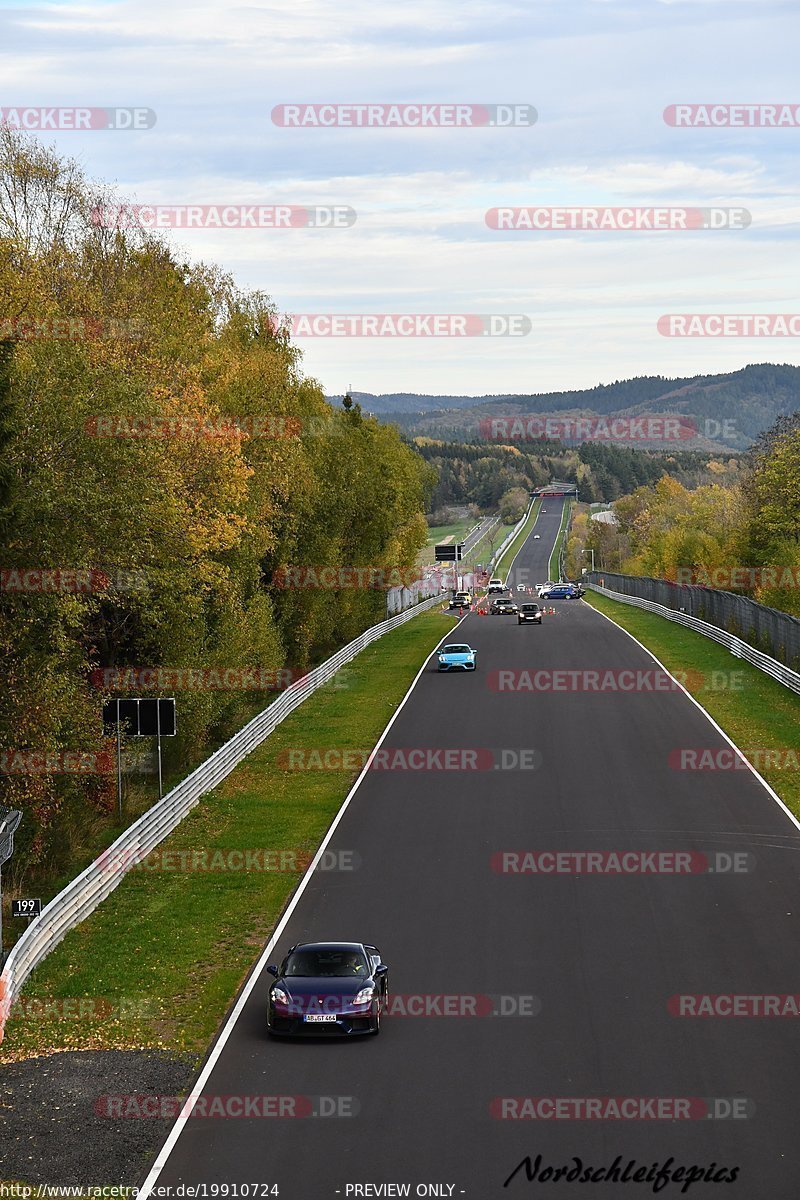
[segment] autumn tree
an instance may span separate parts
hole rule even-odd
[[[86,181],[78,167],[20,133],[0,128],[0,520],[4,521],[2,568],[83,571],[93,584],[74,591],[0,591],[0,749],[102,752],[100,667],[307,667],[384,615],[383,591],[286,592],[271,584],[276,568],[287,564],[410,567],[428,535],[423,515],[435,474],[393,429],[364,416],[356,403],[348,410],[328,405],[317,382],[303,376],[301,358],[267,295],[243,292],[214,266],[186,264],[144,229],[106,229],[92,217],[99,205],[114,201],[108,190]],[[112,819],[114,776],[19,772],[0,774],[0,800],[27,813],[16,864],[66,871],[79,856],[96,820]],[[169,767],[178,772],[199,759],[274,697],[269,693],[197,689],[179,693],[179,737],[169,745]]]

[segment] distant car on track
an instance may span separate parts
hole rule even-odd
[[[540,534],[537,533],[533,535],[534,540],[540,540]]]
[[[438,654],[438,671],[461,670],[476,670],[476,651],[467,644],[448,644],[441,648]]]
[[[544,591],[550,588],[557,586],[556,581],[545,581],[547,582],[535,585],[536,591],[540,598],[541,598]]]
[[[517,613],[517,604],[509,597],[500,596],[494,599],[491,604],[489,610],[491,615],[512,615]]]
[[[524,602],[520,604],[518,611],[518,624],[527,623],[537,623],[542,624],[542,612],[537,603],[531,602]]]
[[[507,589],[501,578],[494,577],[489,580],[488,589],[488,595],[504,593]]]
[[[458,608],[467,608],[471,606],[472,600],[471,594],[467,591],[455,592],[457,593],[450,599],[448,607],[451,609]]]
[[[299,943],[291,948],[280,966],[269,965],[266,970],[276,978],[268,993],[266,1022],[268,1034],[281,1036],[326,1035],[349,1036],[380,1033],[382,1015],[388,1004],[388,968],[382,961],[377,947],[355,942]]]

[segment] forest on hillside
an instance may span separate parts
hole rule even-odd
[[[430,503],[434,511],[452,505],[473,504],[482,509],[496,509],[504,493],[520,487],[530,490],[556,479],[577,483],[581,499],[590,502],[611,502],[641,486],[654,483],[667,473],[687,487],[695,487],[718,476],[720,467],[729,476],[737,473],[740,456],[726,454],[720,461],[706,452],[684,451],[660,453],[592,442],[567,450],[559,442],[545,440],[525,448],[507,445],[489,445],[484,441],[457,443],[419,437],[412,442],[420,455],[436,470],[437,476]]]
[[[693,422],[702,448],[709,449],[708,440],[720,442],[721,447],[735,453],[744,451],[780,417],[800,408],[800,367],[783,363],[754,363],[732,372],[674,379],[659,375],[619,380],[589,388],[554,392],[472,397],[398,394],[381,396],[358,394],[363,407],[388,423],[394,423],[409,436],[423,436],[464,443],[479,433],[481,419],[490,419],[502,414],[597,414],[609,417],[616,414],[670,413],[680,415]]]
[[[616,525],[593,521],[585,510],[574,517],[568,540],[567,571],[576,576],[585,564],[584,549],[594,549],[597,569],[648,576],[742,592],[767,605],[800,617],[800,410],[780,418],[761,437],[735,473],[717,462],[713,480],[691,489],[670,472],[654,483],[635,488],[615,503]]]

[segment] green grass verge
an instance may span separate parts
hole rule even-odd
[[[712,640],[655,614],[638,609],[588,590],[585,600],[634,635],[671,671],[726,732],[796,816],[800,816],[800,772],[794,764],[800,756],[800,697],[751,665],[736,658]],[[771,766],[763,751],[795,752],[784,756],[782,766]]]
[[[475,517],[470,516],[447,525],[430,527],[428,531],[428,548],[451,536],[455,542],[460,539],[477,524]]]
[[[541,506],[541,499],[536,499],[532,506],[527,519],[523,526],[494,568],[492,573],[498,576],[504,578],[514,558],[536,522]]]
[[[32,976],[9,1017],[0,1062],[61,1049],[159,1047],[202,1055],[248,970],[274,928],[305,868],[286,855],[311,856],[319,845],[360,768],[361,756],[356,752],[346,770],[296,770],[285,765],[289,750],[333,747],[357,752],[372,749],[427,655],[455,622],[437,608],[418,616],[364,650],[330,683],[315,693],[193,811],[155,851],[150,864],[134,868],[107,900],[57,947]],[[251,858],[251,870],[232,867],[215,871],[213,851],[274,851],[284,859]],[[193,851],[207,854],[208,870],[187,869]]]
[[[429,565],[433,560],[433,552],[435,545],[444,541],[451,534],[454,542],[465,540],[467,534],[478,522],[471,517],[450,525],[430,528],[426,545],[417,553],[417,566]],[[462,561],[466,568],[491,554],[491,541],[496,546],[500,544],[507,531],[502,524],[498,524],[480,538],[469,550]]]
[[[489,531],[484,533],[481,537],[467,552],[464,561],[468,566],[476,564],[477,562],[488,563],[494,550],[500,545],[507,534],[507,528],[499,521]]]
[[[416,566],[426,566],[434,561],[434,546],[451,538],[453,542],[463,541],[468,531],[474,527],[477,522],[475,517],[466,517],[446,525],[428,527],[427,543],[417,553]]]
[[[562,514],[562,518],[558,534],[548,565],[548,579],[556,581],[560,581],[560,574],[557,573],[559,569],[559,557],[561,545],[563,541],[568,523],[572,505],[572,501],[566,498]]]

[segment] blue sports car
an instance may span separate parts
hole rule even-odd
[[[269,965],[266,970],[276,978],[270,988],[267,1003],[267,1029],[269,1034],[288,1036],[319,1035],[350,1036],[379,1033],[383,1014],[388,1004],[388,968],[382,961],[377,947],[361,943],[326,942],[322,943],[302,943],[292,947],[281,965]]]
[[[459,670],[476,670],[476,651],[466,644],[448,644],[441,648],[438,654],[438,671]]]

